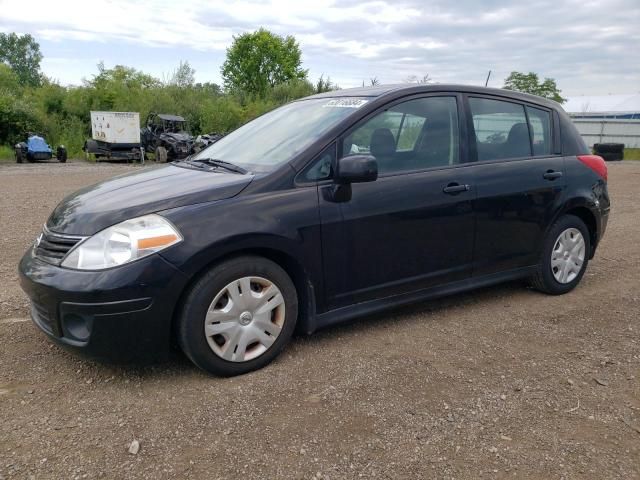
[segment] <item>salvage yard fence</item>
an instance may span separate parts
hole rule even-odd
[[[591,118],[572,118],[573,122],[581,135],[589,147],[593,147],[595,143],[620,143],[624,144],[626,148],[640,148],[640,119],[613,119]]]

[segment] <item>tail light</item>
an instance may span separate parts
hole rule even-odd
[[[597,155],[580,155],[576,157],[584,164],[595,172],[606,181],[608,177],[607,166],[603,158]]]

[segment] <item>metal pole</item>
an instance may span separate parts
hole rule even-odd
[[[489,80],[492,72],[493,71],[489,70],[485,83],[485,87],[487,87],[488,83]]]

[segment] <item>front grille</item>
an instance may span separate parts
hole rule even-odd
[[[55,233],[50,231],[45,227],[41,235],[36,242],[34,253],[36,257],[42,260],[55,265],[59,265],[66,254],[79,242],[85,238],[80,236],[66,235]]]
[[[52,335],[54,331],[54,319],[52,319],[47,308],[37,302],[31,301],[32,312],[32,316],[36,323],[43,329]]]

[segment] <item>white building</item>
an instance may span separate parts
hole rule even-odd
[[[633,94],[598,95],[570,96],[563,105],[564,110],[570,114],[573,118],[581,118],[586,117],[640,119],[640,92]]]
[[[586,143],[591,147],[596,143],[623,143],[628,148],[640,148],[640,93],[632,94],[601,95],[595,96],[570,96],[563,105],[564,110],[572,117],[573,121]]]

